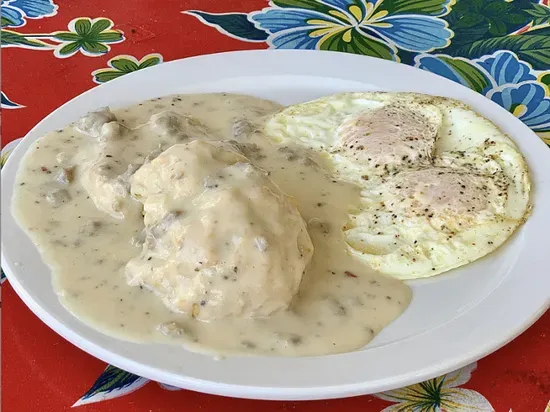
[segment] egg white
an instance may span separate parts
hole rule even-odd
[[[487,255],[503,244],[526,219],[530,210],[530,180],[527,165],[512,140],[495,125],[462,103],[451,99],[412,93],[343,93],[288,107],[273,115],[266,124],[265,133],[276,142],[298,144],[318,152],[328,159],[335,177],[360,185],[362,202],[350,211],[350,219],[343,229],[351,253],[362,259],[377,271],[402,279],[408,279],[432,276],[466,264]],[[388,128],[388,152],[412,154],[403,156],[403,162],[393,163],[390,168],[380,163],[374,164],[368,151],[373,137],[368,134],[373,130],[386,130],[376,125],[378,114],[393,107],[405,115],[416,114],[426,123],[426,132],[418,139],[392,141],[398,133],[407,133],[406,123],[401,122]],[[361,151],[349,143],[345,147],[342,136],[361,118],[370,119],[363,134],[359,131]],[[396,189],[401,181],[410,189]],[[429,151],[427,156],[417,156],[422,151]]]

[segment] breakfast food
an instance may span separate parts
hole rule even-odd
[[[411,299],[411,289],[398,280],[380,275],[349,254],[341,228],[349,218],[348,212],[357,208],[361,194],[357,186],[334,178],[325,159],[316,152],[293,144],[273,144],[262,131],[267,120],[282,107],[268,101],[247,96],[215,94],[170,96],[149,100],[126,108],[91,112],[75,123],[40,138],[23,159],[17,181],[13,207],[19,221],[39,247],[46,262],[52,267],[53,283],[63,305],[79,319],[107,334],[131,341],[179,344],[197,351],[218,354],[322,355],[359,349],[406,309]]]
[[[143,203],[145,228],[142,253],[127,264],[125,270],[129,285],[142,285],[154,291],[168,307],[176,312],[190,313],[194,318],[205,321],[230,317],[267,317],[278,311],[286,310],[297,292],[303,275],[312,256],[313,248],[305,223],[295,205],[262,171],[250,164],[246,158],[227,147],[195,140],[190,143],[174,145],[135,173],[131,180],[131,194]]]
[[[255,97],[224,94],[178,95],[156,98],[121,109],[100,109],[61,130],[55,131],[36,141],[21,163],[14,199],[14,213],[52,269],[54,286],[63,305],[81,320],[107,334],[131,341],[179,344],[196,351],[218,354],[323,355],[360,349],[405,311],[411,300],[411,289],[400,280],[437,274],[479,258],[502,244],[525,218],[529,209],[529,180],[524,161],[511,141],[489,122],[453,100],[406,93],[346,93],[287,107]]]
[[[152,115],[144,128],[153,138],[136,142],[138,136],[132,134],[132,130],[123,123],[119,121],[113,112],[106,107],[89,113],[78,121],[73,128],[81,134],[89,136],[87,140],[88,150],[80,151],[74,159],[64,159],[64,161],[79,165],[82,186],[87,192],[98,209],[103,211],[116,218],[122,218],[138,215],[141,211],[141,207],[130,198],[129,187],[129,179],[142,163],[150,160],[167,148],[189,138],[189,134],[199,137],[211,136],[215,137],[213,132],[204,127],[198,120],[188,115],[180,115],[171,111],[163,111]],[[135,143],[129,145],[129,141]]]
[[[411,93],[346,93],[288,107],[272,117],[266,126],[267,135],[281,143],[294,142],[321,150],[329,160],[336,176],[361,186],[361,205],[352,213],[344,228],[346,240],[353,252],[378,271],[403,279],[432,276],[469,263],[491,252],[501,245],[526,218],[530,210],[529,201],[530,184],[526,164],[512,141],[495,126],[464,105],[454,100]]]

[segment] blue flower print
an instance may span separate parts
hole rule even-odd
[[[453,0],[421,0],[413,2],[397,0],[273,0],[270,7],[258,12],[251,13],[249,17],[259,29],[263,30],[269,34],[268,43],[276,48],[295,49],[314,49],[350,52],[399,61],[398,49],[414,52],[427,52],[448,46],[452,33],[445,20],[438,18],[448,13]]]
[[[415,66],[422,69],[442,76],[482,93],[493,86],[486,72],[472,65],[469,60],[462,58],[455,58],[444,55],[418,55],[415,59]]]
[[[488,75],[493,79],[495,86],[500,86],[511,83],[514,84],[520,83],[524,81],[529,81],[536,80],[536,76],[531,73],[531,68],[528,64],[521,61],[512,53],[508,51],[502,51],[495,54],[478,59],[478,64],[481,68],[485,69]]]
[[[544,138],[544,134],[550,135],[550,99],[545,97],[545,90],[541,85],[534,82],[528,82],[518,85],[507,85],[500,89],[490,91],[486,96],[509,111],[521,120],[535,132],[540,132]]]
[[[1,12],[1,27],[20,27],[26,25],[26,18],[35,19],[52,16],[56,14],[57,10],[57,5],[53,4],[53,0],[0,0]]]
[[[550,79],[550,72],[542,72],[534,70],[530,64],[519,59],[515,53],[506,50],[502,50],[489,55],[483,56],[477,59],[469,60],[459,57],[453,57],[445,55],[418,55],[415,59],[416,67],[435,73],[474,89],[508,110],[550,144],[550,91],[545,79]]]

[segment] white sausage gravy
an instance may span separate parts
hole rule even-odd
[[[261,134],[264,120],[281,108],[278,104],[253,97],[223,94],[165,96],[117,110],[101,109],[64,128],[39,138],[23,159],[17,178],[13,209],[20,224],[27,231],[52,269],[54,287],[63,305],[79,319],[106,334],[136,342],[160,342],[184,345],[192,350],[214,354],[265,354],[289,356],[320,355],[360,349],[406,309],[411,299],[411,290],[399,280],[379,275],[348,253],[341,229],[359,200],[359,188],[333,178],[325,161],[313,150],[277,144]]]

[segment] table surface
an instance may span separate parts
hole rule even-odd
[[[264,0],[131,0],[124,1],[76,0],[1,0],[3,77],[1,102],[3,110],[2,137],[5,158],[13,144],[35,124],[66,101],[96,85],[137,70],[187,56],[235,50],[275,48],[312,48],[360,53],[398,61],[443,75],[478,91],[513,112],[550,145],[550,0],[272,0],[271,4]],[[75,348],[39,321],[25,306],[6,282],[2,283],[2,405],[5,411],[60,412],[77,405],[80,411],[241,411],[245,410],[280,411],[503,411],[550,412],[550,312],[518,338],[486,358],[455,372],[411,387],[376,395],[337,400],[302,402],[273,402],[229,399],[167,387],[112,367]]]

